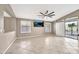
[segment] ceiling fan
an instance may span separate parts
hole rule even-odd
[[[51,17],[55,16],[55,12],[53,11],[54,12],[49,12],[47,9],[45,13],[40,12],[40,15],[37,15],[42,17],[42,18],[46,17],[53,18]]]

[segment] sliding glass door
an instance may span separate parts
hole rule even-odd
[[[68,21],[65,21],[65,36],[68,37],[75,39],[78,39],[78,21],[76,20],[72,20]]]

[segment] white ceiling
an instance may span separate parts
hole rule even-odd
[[[79,4],[11,4],[11,6],[16,16],[16,17],[21,18],[32,19],[36,19],[34,20],[38,19],[41,20],[39,19],[46,21],[52,21],[56,20],[61,17],[74,11],[78,9],[79,9]],[[39,15],[40,10],[41,12],[45,12],[47,10],[51,11],[49,12],[54,11],[55,12],[55,16],[54,16],[51,18],[43,19],[38,17],[37,15]]]

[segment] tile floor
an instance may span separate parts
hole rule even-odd
[[[46,35],[34,37],[29,38],[17,39],[16,40],[8,50],[6,53],[7,54],[78,54],[79,53],[78,46],[78,40],[76,40],[68,38],[61,37],[57,37],[51,34],[48,34]]]

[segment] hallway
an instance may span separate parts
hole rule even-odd
[[[69,38],[59,37],[54,36],[56,35],[49,34],[45,34],[47,35],[36,36],[38,37],[25,38],[21,39],[17,39],[8,50],[6,53],[7,54],[75,54],[79,53],[78,48],[79,50],[78,45],[78,40],[74,40]]]

